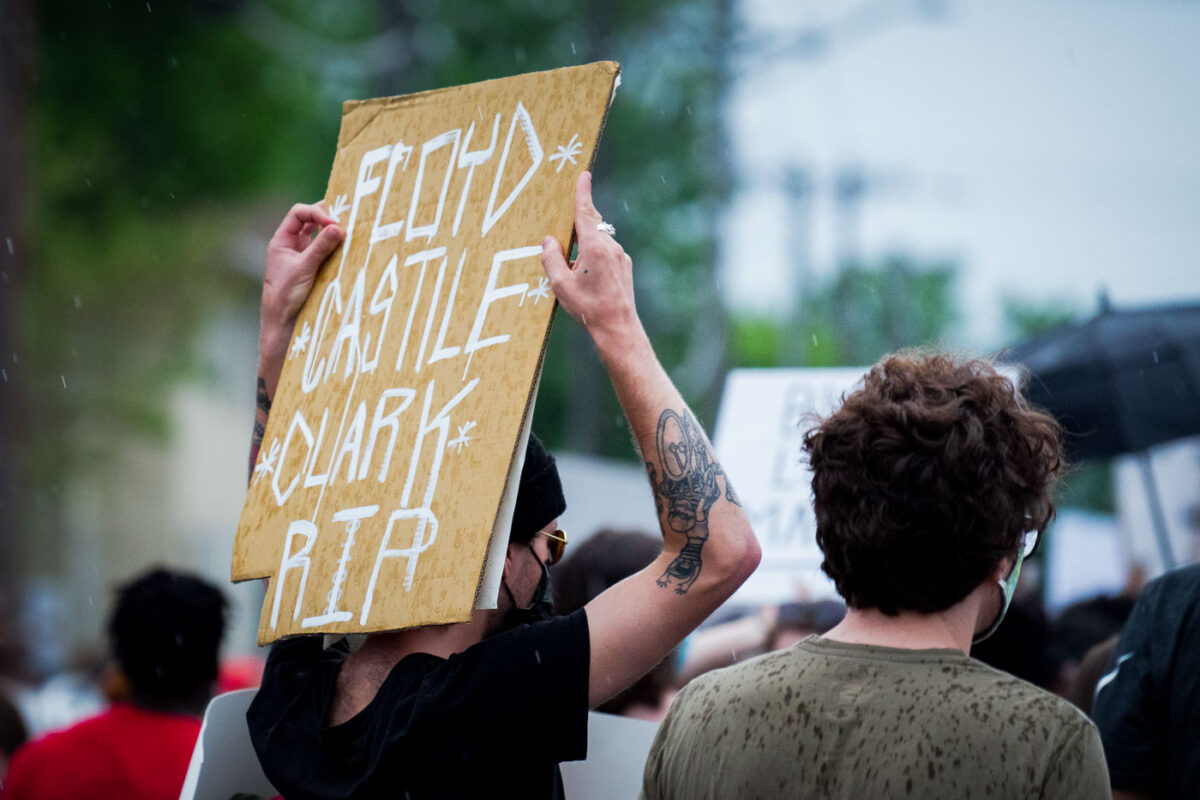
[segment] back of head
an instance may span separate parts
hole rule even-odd
[[[225,627],[226,602],[220,591],[199,577],[155,568],[119,589],[117,603],[109,624],[109,631],[116,659],[129,682],[133,703],[152,709],[175,710],[205,702],[217,676],[219,647]]]
[[[649,565],[663,550],[662,539],[639,531],[627,530],[601,529],[584,541],[554,570],[555,606],[557,613],[568,614],[584,606],[602,592]]]
[[[885,357],[864,376],[862,387],[845,397],[843,405],[804,437],[812,472],[818,543],[825,556],[822,566],[851,608],[875,608],[890,616],[905,610],[931,614],[954,606],[989,577],[1004,557],[1015,555],[1024,531],[1044,529],[1054,512],[1050,493],[1063,464],[1059,426],[1051,417],[1030,407],[1009,380],[985,360],[958,361],[949,356],[904,353]]]

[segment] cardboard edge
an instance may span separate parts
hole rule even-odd
[[[510,466],[502,496],[503,500],[494,519],[487,547],[487,554],[476,582],[476,588],[472,608],[493,609],[498,608],[498,595],[501,581],[495,574],[497,570],[496,561],[499,560],[499,572],[503,567],[503,561],[496,555],[506,553],[507,539],[498,539],[499,530],[507,521],[510,528],[519,489],[520,472],[524,464],[525,451],[532,428],[532,417],[540,384],[544,359],[557,306],[556,302],[547,325],[530,392],[522,415],[520,430],[510,461]],[[496,597],[489,599],[494,586]],[[511,491],[511,505],[508,503]]]
[[[356,122],[360,116],[366,116],[351,134],[344,127],[338,142],[339,148],[350,145],[366,128],[374,118],[384,111],[393,107],[410,105],[441,94],[466,88],[481,87],[488,84],[513,78],[555,72],[562,70],[585,70],[591,68],[598,68],[611,72],[615,83],[621,71],[619,62],[608,60],[603,60],[567,67],[561,67],[525,73],[518,73],[471,83],[404,94],[358,100],[347,100],[343,102],[343,118],[352,113]],[[599,127],[602,134],[607,112]],[[368,116],[361,114],[363,110],[371,110]]]
[[[522,417],[522,431],[513,454],[503,496],[507,500],[510,483],[513,479],[514,466],[519,459],[522,467],[529,433],[532,432],[532,413],[535,406],[551,332],[558,313],[559,304],[556,298],[547,325],[538,359],[533,386]],[[620,80],[621,68],[618,61],[598,61],[578,67],[602,66],[610,71],[610,90],[604,112],[601,118],[588,164],[589,171],[594,164]],[[492,567],[491,560],[497,547],[494,540],[497,534],[496,527],[500,519],[502,509],[498,509],[497,518],[493,521],[492,534],[488,544],[488,556],[481,570],[473,603],[474,608],[494,609],[498,603],[486,604],[487,600],[481,602]],[[574,223],[572,223],[571,244],[575,241]]]
[[[509,536],[506,527],[510,530],[520,486],[520,475],[523,470],[527,445],[532,431],[532,409],[536,402],[536,393],[540,386],[541,368],[540,360],[535,375],[532,389],[522,416],[520,430],[507,473],[501,502],[494,519],[479,577],[476,580],[476,588],[472,603],[472,608],[489,610],[498,608],[498,599]]]

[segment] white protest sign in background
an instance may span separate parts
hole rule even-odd
[[[820,570],[822,555],[816,543],[811,491],[811,474],[803,457],[802,439],[816,421],[806,419],[806,415],[830,413],[843,395],[859,382],[867,368],[784,368],[732,370],[727,377],[716,428],[715,446],[722,464],[745,509],[762,548],[762,564],[729,602],[737,605],[837,598],[832,582]]]

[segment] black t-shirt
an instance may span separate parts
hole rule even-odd
[[[1157,798],[1194,798],[1200,790],[1200,597],[1200,564],[1169,572],[1147,585],[1126,623],[1107,673],[1099,681],[1092,714],[1099,729],[1114,789],[1145,793]]]
[[[563,796],[558,762],[586,758],[590,644],[586,616],[582,609],[570,615],[499,634],[447,659],[424,653],[409,654],[394,667],[367,708],[337,727],[326,725],[339,670],[349,651],[344,640],[324,650],[321,637],[301,637],[278,642],[271,649],[260,690],[246,713],[252,740],[267,777],[287,800],[474,798],[553,798]]]

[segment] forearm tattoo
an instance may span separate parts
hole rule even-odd
[[[257,382],[255,420],[252,434],[249,463],[250,478],[253,477],[254,470],[265,433],[265,426],[271,407],[271,401],[264,379],[259,375]]]
[[[674,586],[677,594],[685,594],[698,578],[702,567],[702,548],[709,535],[709,512],[724,493],[726,500],[736,505],[740,504],[719,464],[715,461],[702,430],[688,412],[682,414],[667,408],[659,417],[656,434],[657,459],[662,471],[661,479],[654,463],[649,460],[646,464],[660,520],[664,514],[670,529],[685,536],[686,542],[682,550],[657,580],[660,587]]]

